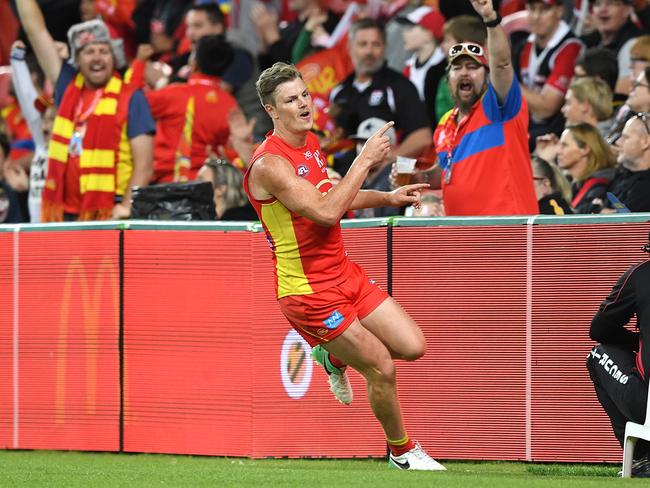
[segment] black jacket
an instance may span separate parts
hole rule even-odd
[[[640,362],[637,358],[637,366],[641,366],[639,373],[645,378],[645,373],[650,367],[650,347],[642,347],[650,332],[650,260],[633,266],[620,276],[609,295],[601,304],[598,311],[592,319],[590,330],[590,338],[601,343],[618,345],[632,351],[639,351],[641,355]],[[637,333],[625,328],[635,314],[637,318]]]

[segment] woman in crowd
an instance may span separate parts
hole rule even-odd
[[[561,215],[572,214],[573,210],[568,202],[572,199],[572,194],[571,185],[556,164],[552,164],[538,156],[533,155],[531,161],[533,172],[534,186],[540,209],[540,214]]]
[[[235,220],[239,221],[252,220],[259,220],[243,189],[243,176],[240,170],[236,168],[223,159],[219,159],[209,158],[198,172],[198,180],[207,181],[212,184],[214,191],[214,201],[216,210],[217,220]]]
[[[571,206],[575,209],[575,213],[581,214],[599,212],[601,207],[602,200],[606,199],[606,189],[613,176],[616,159],[611,149],[594,126],[586,122],[566,127],[560,138],[560,145],[557,159],[559,167],[570,175],[572,179],[572,197]]]

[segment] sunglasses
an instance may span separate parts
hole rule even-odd
[[[635,114],[633,118],[635,118],[639,119],[642,123],[648,135],[650,135],[650,129],[647,122],[648,120],[648,114],[644,112],[640,112]]]
[[[462,54],[467,54],[473,56],[484,56],[484,51],[481,45],[471,43],[460,43],[452,46],[449,50],[449,56],[451,57],[456,56]]]

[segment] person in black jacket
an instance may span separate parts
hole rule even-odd
[[[643,423],[645,419],[648,389],[647,376],[646,372],[650,366],[650,347],[642,347],[650,331],[650,260],[646,260],[631,267],[621,275],[608,296],[601,304],[591,323],[589,334],[591,339],[600,343],[591,350],[587,360],[587,367],[599,401],[610,419],[614,433],[622,447],[626,422]],[[632,476],[641,477],[650,477],[650,444],[643,440],[638,440],[633,457]],[[635,330],[626,327],[635,314],[637,318]],[[650,242],[643,247],[645,252],[650,252]]]
[[[617,143],[619,150],[617,159],[619,164],[612,180],[606,190],[613,194],[632,212],[650,212],[650,127],[647,114],[640,113],[635,115],[627,122]],[[603,202],[604,212],[614,208],[612,202],[607,200]]]

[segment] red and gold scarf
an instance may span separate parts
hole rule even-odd
[[[133,90],[132,86],[124,83],[118,74],[114,74],[104,88],[92,111],[85,122],[85,133],[83,137],[83,148],[79,156],[79,185],[81,200],[79,220],[105,220],[111,217],[114,199],[118,186],[125,178],[124,171],[124,162],[120,160],[120,143],[125,127],[128,110],[128,103]],[[49,151],[48,174],[42,196],[42,221],[47,222],[63,221],[64,209],[64,186],[66,169],[70,154],[70,144],[77,127],[84,84],[84,77],[78,72],[74,79],[66,89],[53,125]],[[132,161],[128,169],[132,171]]]

